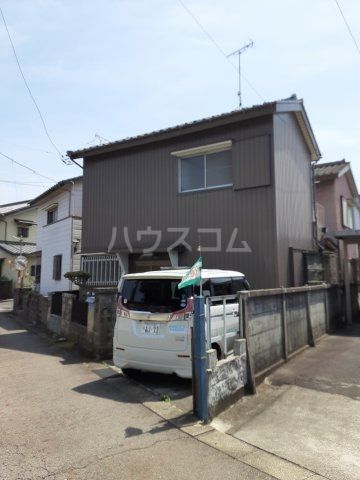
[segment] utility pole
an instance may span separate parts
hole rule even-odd
[[[21,296],[22,296],[23,287],[24,281],[24,270],[20,270],[22,271],[19,271],[20,278],[20,282]],[[23,251],[23,237],[21,236],[19,237],[20,241],[20,257],[22,257]]]
[[[239,110],[242,106],[241,85],[241,54],[245,52],[248,48],[250,48],[254,46],[254,42],[251,40],[249,43],[240,48],[226,56],[228,57],[228,58],[234,55],[238,55],[238,71],[239,87],[238,91],[239,103]]]

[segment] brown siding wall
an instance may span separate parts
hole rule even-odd
[[[273,185],[269,185],[272,168],[272,156],[264,157],[264,138],[269,139],[273,133],[272,117],[268,116],[258,120],[239,123],[173,139],[168,141],[135,148],[97,157],[90,157],[85,160],[83,206],[83,252],[107,251],[113,227],[117,227],[117,235],[113,251],[128,251],[124,236],[124,227],[128,228],[130,239],[135,252],[154,244],[155,237],[143,237],[141,241],[136,241],[136,230],[145,230],[149,226],[154,230],[160,230],[162,234],[159,250],[164,250],[178,238],[180,234],[168,233],[166,228],[189,228],[190,232],[186,240],[192,246],[193,252],[184,251],[181,256],[181,264],[190,265],[198,255],[196,248],[199,242],[198,228],[222,228],[222,252],[204,252],[204,265],[208,268],[229,268],[242,271],[247,275],[254,288],[278,287],[277,268],[276,229]],[[244,190],[228,188],[182,194],[178,193],[178,159],[170,154],[174,151],[224,141],[233,140],[233,171]],[[257,136],[261,143],[258,148],[252,144],[251,155],[244,160],[248,163],[252,160],[257,167],[250,170],[245,179],[241,180],[241,142]],[[245,240],[251,248],[252,253],[230,253],[225,251],[234,228],[238,228],[238,241]],[[200,240],[203,247],[214,245],[214,235],[203,234]],[[245,188],[255,186],[259,188]]]
[[[313,246],[312,219],[313,219],[312,198],[311,163],[310,153],[306,146],[295,118],[292,114],[275,114],[274,119],[275,174],[276,210],[276,219],[278,243],[279,275],[280,286],[289,286],[291,282],[291,271],[289,259],[289,247],[312,250]],[[295,267],[294,278],[301,278],[301,262],[296,262]]]
[[[237,142],[234,146],[234,154],[240,161],[234,162],[234,189],[238,189],[251,188],[270,185],[271,181],[271,135],[264,135],[262,136],[256,137]]]

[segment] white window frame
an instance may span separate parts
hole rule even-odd
[[[184,193],[209,190],[228,187],[232,187],[233,183],[224,184],[220,184],[215,186],[206,186],[207,180],[206,155],[225,151],[232,149],[232,140],[228,140],[226,141],[220,142],[203,146],[196,147],[178,151],[171,152],[172,155],[178,158],[178,193]],[[195,156],[203,156],[204,168],[204,182],[205,186],[201,188],[182,190],[181,186],[182,172],[181,165],[183,159],[189,158]]]

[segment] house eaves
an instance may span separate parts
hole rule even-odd
[[[95,147],[91,147],[74,151],[68,151],[67,154],[71,159],[82,158],[109,153],[127,148],[140,146],[151,143],[158,142],[181,136],[235,123],[237,122],[273,114],[276,106],[276,102],[271,102],[249,108],[238,110],[190,122],[136,136],[123,139],[105,144]]]
[[[321,153],[318,145],[306,111],[304,107],[303,100],[285,100],[277,102],[276,113],[294,113],[295,117],[297,121],[305,142],[311,154],[311,161],[318,161],[321,157]]]
[[[82,175],[77,177],[70,178],[68,179],[62,180],[41,194],[30,202],[31,207],[32,206],[36,205],[41,201],[47,197],[51,195],[57,191],[62,189],[65,186],[69,184],[73,183],[82,179]]]
[[[0,242],[0,249],[1,249],[7,253],[13,255],[19,255],[20,253],[28,255],[36,252],[36,244],[29,243],[11,242]]]
[[[3,216],[14,213],[19,212],[23,210],[27,210],[29,208],[31,200],[24,200],[26,201],[22,201],[14,203],[8,204],[0,205],[0,215]]]
[[[316,180],[322,181],[323,180],[328,180],[336,178],[340,176],[350,169],[350,164],[343,159],[343,160],[333,162],[323,163],[317,164],[314,169],[314,173]]]
[[[323,182],[336,179],[341,177],[345,175],[351,191],[353,197],[358,197],[359,195],[356,183],[352,172],[350,163],[344,159],[339,161],[325,163],[316,165],[314,169],[315,181],[318,182]]]
[[[294,113],[296,117],[305,141],[311,153],[311,159],[317,161],[321,156],[320,152],[302,101],[295,98],[270,102],[259,105],[214,116],[164,129],[133,137],[126,138],[118,141],[112,142],[98,146],[67,152],[68,156],[72,159],[89,157],[109,153],[120,150],[145,145],[151,143],[158,142],[185,135],[199,132],[244,121],[278,113]]]

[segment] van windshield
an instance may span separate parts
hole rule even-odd
[[[130,279],[124,281],[121,293],[123,305],[130,310],[148,311],[154,313],[168,313],[180,310],[185,308],[187,304],[188,288],[180,289],[177,288],[180,280],[176,279]]]

